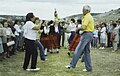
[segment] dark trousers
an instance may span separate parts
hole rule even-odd
[[[38,51],[37,53],[37,48],[36,44],[34,40],[30,40],[25,38],[25,56],[24,60],[23,69],[27,69],[29,64],[30,59],[31,57],[31,69],[35,69],[36,67],[37,61]]]
[[[65,32],[63,32],[62,35],[62,46],[64,46],[65,34]]]
[[[61,49],[60,48],[61,44],[60,46],[61,38],[61,34],[58,34],[57,36],[59,48],[57,49]]]
[[[108,47],[112,47],[112,42],[110,40],[111,33],[108,33],[107,35],[108,39],[107,43],[108,41],[107,45]]]

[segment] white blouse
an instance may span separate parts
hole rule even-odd
[[[23,26],[24,32],[24,34],[23,34],[25,38],[32,40],[36,40],[37,34],[37,30],[33,30],[32,28],[36,25],[32,22],[31,21],[27,21],[25,25]]]

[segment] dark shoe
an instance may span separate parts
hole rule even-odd
[[[10,56],[6,56],[6,58],[10,58]]]
[[[67,56],[70,56],[70,52],[66,53],[69,55]]]
[[[51,55],[53,52],[50,52]]]
[[[56,52],[59,53],[59,51]]]

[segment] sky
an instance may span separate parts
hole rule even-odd
[[[38,18],[49,20],[54,18],[53,14],[54,12],[55,7],[57,9],[59,18],[63,18],[67,16],[78,14],[82,14],[82,8],[84,5],[88,5],[91,6],[91,12],[94,13],[103,13],[109,11],[113,9],[117,9],[120,8],[120,0],[0,0],[0,15],[21,15],[25,16],[27,13],[32,12],[33,12],[35,16],[40,17]]]

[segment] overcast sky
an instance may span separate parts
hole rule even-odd
[[[53,19],[53,16],[54,8],[56,8],[58,12],[59,17],[61,18],[72,15],[77,14],[81,14],[82,12],[82,7],[85,5],[90,5],[92,9],[91,12],[99,13],[103,13],[112,10],[110,9],[115,9],[120,8],[120,0],[98,0],[100,1],[96,0],[0,0],[0,15],[23,15],[25,16],[28,12],[32,12],[36,15],[34,16],[38,16],[42,19]]]

